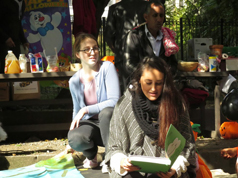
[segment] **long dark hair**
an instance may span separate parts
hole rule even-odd
[[[158,145],[164,147],[165,140],[168,129],[171,123],[172,124],[178,128],[179,120],[180,122],[180,117],[185,114],[186,103],[185,102],[182,96],[178,90],[176,88],[174,84],[172,74],[167,64],[162,58],[156,57],[145,57],[142,62],[138,64],[137,68],[133,74],[131,82],[131,85],[130,90],[135,92],[136,95],[143,95],[143,94],[139,81],[145,69],[156,69],[164,74],[164,84],[162,92],[160,97],[160,104],[158,109],[159,111],[159,128]]]

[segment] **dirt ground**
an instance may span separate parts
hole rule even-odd
[[[1,142],[0,145],[0,156],[8,156],[27,155],[42,155],[53,154],[55,155],[60,153],[65,150],[67,143],[68,145],[68,140],[66,139],[57,139],[55,138],[54,140],[34,141],[30,141],[23,143],[7,143]],[[238,140],[238,139],[232,140],[216,139],[207,138],[203,139],[199,139],[196,141],[196,145],[198,150],[209,149],[217,149],[222,148],[233,147],[237,146]]]
[[[9,156],[26,155],[30,155],[34,154],[37,155],[42,155],[51,153],[54,154],[58,154],[63,151],[65,150],[67,143],[68,145],[68,140],[66,139],[56,139],[54,140],[50,140],[38,141],[22,143],[13,143],[15,144],[7,143],[0,143],[0,155],[3,156]]]

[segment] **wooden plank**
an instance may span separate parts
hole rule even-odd
[[[0,82],[7,82],[26,81],[32,81],[51,80],[66,80],[70,78],[75,72],[76,71],[67,71],[65,72],[52,72],[46,73],[48,72],[40,73],[27,73],[9,74],[0,74]],[[178,72],[177,76],[180,77],[224,77],[229,75],[229,72]]]
[[[214,91],[214,102],[215,118],[215,131],[212,131],[211,136],[213,138],[219,138],[220,136],[219,130],[221,121],[220,112],[220,90],[219,85],[216,85]]]
[[[4,128],[6,127],[4,126],[19,125],[27,125],[44,124],[63,123],[70,123],[72,120],[72,113],[73,113],[72,109],[68,110],[49,110],[29,111],[6,111],[1,113],[0,121],[2,122]]]
[[[53,124],[45,124],[29,125],[19,125],[5,126],[4,128],[7,133],[12,132],[33,132],[48,131],[52,131],[65,130],[69,130],[70,124],[71,123],[55,123]]]
[[[66,80],[70,78],[75,72],[76,71],[67,71],[65,72],[53,72],[35,73],[26,73],[8,74],[0,74],[0,82],[9,82],[26,81],[34,81],[51,80]]]
[[[59,99],[43,100],[34,100],[36,99],[30,100],[25,100],[9,101],[2,101],[0,102],[0,106],[14,106],[18,105],[23,106],[42,105],[64,105],[62,104],[72,105],[72,99],[70,98],[67,98],[63,99]]]
[[[229,73],[227,72],[178,72],[177,76],[180,77],[203,77],[201,78],[206,77],[208,78],[211,77],[209,78],[214,77],[224,77],[229,75]]]

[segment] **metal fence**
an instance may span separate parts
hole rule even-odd
[[[176,41],[180,48],[179,52],[176,56],[178,60],[183,60],[187,61],[191,59],[188,58],[188,40],[195,38],[212,38],[213,42],[213,44],[220,44],[228,47],[237,47],[238,45],[238,19],[234,19],[233,21],[229,21],[229,22],[222,19],[218,21],[202,21],[185,19],[181,18],[180,20],[172,20],[166,19],[166,23],[163,25],[175,31],[177,35],[176,36]],[[104,17],[102,20],[102,28],[100,29],[99,42],[101,49],[101,56],[112,55],[113,55],[113,53],[107,45],[103,37],[103,32],[105,28],[105,23],[106,21]]]

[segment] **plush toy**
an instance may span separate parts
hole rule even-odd
[[[220,135],[225,139],[233,139],[238,138],[238,123],[236,122],[224,122],[220,127],[219,132],[220,130]]]
[[[199,130],[200,124],[194,124],[191,120],[190,123],[192,127],[194,138],[196,142],[198,133],[201,133],[200,128]]]
[[[208,167],[202,159],[198,154],[199,153],[196,153],[197,161],[196,176],[196,178],[212,178],[212,176],[211,172]],[[195,140],[196,142],[198,133],[201,133],[200,128],[199,130],[200,124],[194,124],[194,123],[190,121],[190,123],[192,127],[193,132]]]

